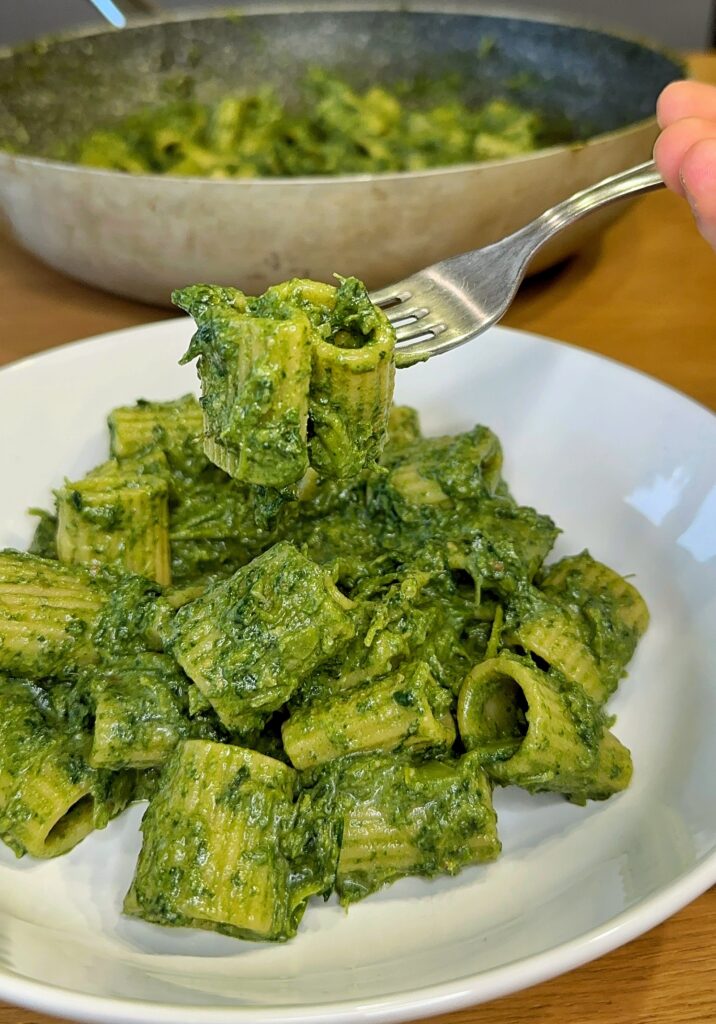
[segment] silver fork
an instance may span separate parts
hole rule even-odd
[[[441,354],[472,340],[503,317],[510,306],[532,256],[553,236],[587,214],[619,199],[658,188],[664,184],[652,160],[603,180],[577,193],[547,210],[530,223],[496,243],[438,262],[392,285],[371,293],[372,302],[384,309],[397,332],[396,366],[406,367],[435,355]]]

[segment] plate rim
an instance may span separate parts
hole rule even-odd
[[[572,355],[586,360],[609,364],[613,368],[624,374],[640,378],[678,398],[706,414],[709,419],[716,420],[716,411],[673,385],[640,368],[622,362],[616,358],[562,339],[553,338],[536,332],[498,323],[492,325],[483,332],[485,336],[505,333],[511,334],[552,347],[567,349]],[[41,361],[51,361],[54,357],[64,355],[69,351],[109,340],[121,335],[139,333],[158,328],[166,328],[171,324],[181,323],[188,324],[191,320],[190,316],[177,315],[112,330],[61,343],[0,365],[0,382],[4,377]]]
[[[663,888],[601,925],[577,938],[479,974],[415,990],[410,994],[399,993],[373,999],[354,999],[315,1005],[250,1007],[163,1003],[120,997],[96,996],[24,978],[0,968],[0,997],[28,1009],[96,1024],[242,1024],[309,1024],[316,1021],[344,1024],[364,1024],[368,1014],[376,1021],[397,1024],[480,1005],[526,989],[585,965],[632,941],[663,922],[716,884],[716,852],[715,848],[691,869]],[[516,987],[512,976],[518,966],[522,973]]]
[[[359,1024],[368,1015],[387,1024],[395,1024],[474,1006],[530,987],[595,960],[651,930],[716,884],[716,846],[692,867],[632,906],[587,932],[539,952],[481,972],[403,992],[363,999],[352,998],[319,1004],[260,1006],[219,1006],[160,1002],[144,999],[89,994],[28,978],[0,966],[0,997],[27,1009],[99,1024],[279,1024],[307,1024],[314,1021],[335,1021],[341,1024]],[[110,331],[58,345],[0,366],[0,382],[40,363],[49,362],[123,335],[165,332],[180,322],[188,326],[189,318],[177,316]],[[704,404],[646,372],[580,346],[516,328],[497,326],[490,328],[490,334],[513,333],[529,341],[568,349],[576,358],[607,363],[622,374],[637,377],[698,409],[714,427],[716,414]],[[178,959],[192,959],[179,954]]]

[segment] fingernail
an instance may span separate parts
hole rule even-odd
[[[696,199],[690,191],[684,179],[683,175],[680,171],[679,177],[680,183],[683,190],[684,194],[695,217],[698,219],[698,207]]]

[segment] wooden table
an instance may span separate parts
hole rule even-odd
[[[642,198],[596,242],[563,267],[548,272],[525,285],[505,322],[509,325],[561,339],[638,367],[716,410],[716,256],[697,235],[684,202],[663,192]],[[488,1005],[435,1018],[436,1024],[612,1024],[714,1024],[716,1020],[716,887],[658,928],[604,958],[560,978]],[[87,335],[163,318],[166,312],[100,293],[49,270],[8,242],[0,239],[0,285],[3,325],[0,335],[0,364]],[[0,1004],[0,1024],[48,1024],[51,1018]],[[693,58],[694,76],[716,83],[716,55]]]

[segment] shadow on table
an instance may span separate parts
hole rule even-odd
[[[579,252],[556,265],[531,276],[524,281],[512,306],[503,321],[506,326],[527,329],[535,317],[549,312],[558,302],[562,301],[566,292],[570,292],[579,287],[583,280],[591,274],[602,255],[602,240],[598,237],[589,241]]]

